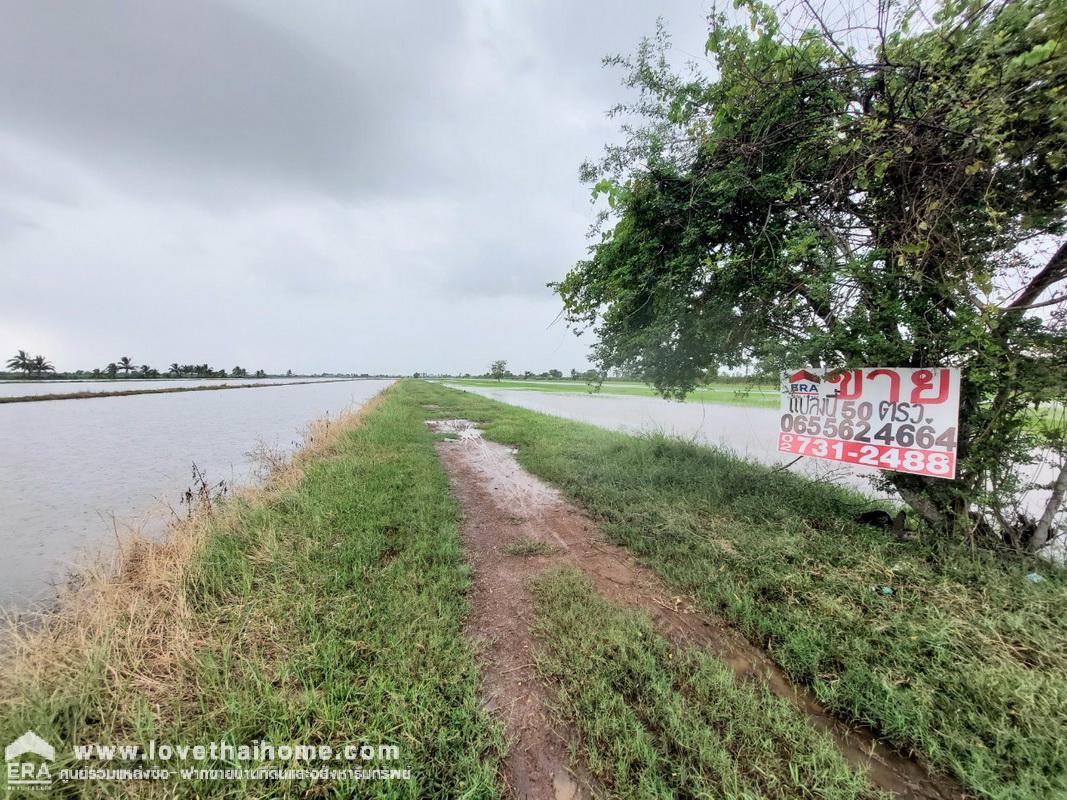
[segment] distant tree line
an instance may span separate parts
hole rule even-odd
[[[175,362],[163,371],[146,364],[137,365],[131,356],[123,356],[103,367],[94,368],[90,370],[82,369],[66,372],[58,372],[50,361],[42,355],[30,356],[26,350],[20,350],[6,361],[7,373],[0,369],[0,376],[19,374],[27,378],[117,379],[122,378],[150,379],[155,378],[254,378],[282,377],[279,373],[269,374],[261,368],[251,372],[238,364],[229,370],[212,368],[209,364],[180,364]],[[345,372],[297,373],[290,369],[284,373],[284,377],[357,378],[372,378],[399,377],[395,375]]]
[[[508,369],[507,360],[499,359],[490,364],[489,369],[482,374],[458,373],[413,372],[413,378],[448,378],[508,380],[570,380],[596,384],[623,381],[645,383],[645,377],[620,368],[613,368],[605,372],[595,369],[580,370],[572,368],[566,375],[562,370],[554,369],[538,372],[527,370],[520,373]],[[713,369],[706,370],[700,381],[700,385],[727,384],[746,386],[778,386],[781,373],[772,365],[757,363],[748,363],[739,368],[735,373],[721,373]]]
[[[450,375],[425,372],[417,372],[412,375],[417,378],[424,377],[452,377],[493,379],[497,380],[508,379],[524,380],[528,379],[559,380],[565,379],[564,371],[557,369],[551,369],[541,372],[526,370],[521,373],[516,373],[509,369],[506,360],[498,359],[491,363],[488,370],[481,374],[464,373],[455,375]],[[569,375],[570,380],[598,381],[602,379],[601,373],[593,369],[582,371],[571,369]]]
[[[156,378],[165,377],[163,372],[146,364],[137,365],[131,357],[124,355],[115,361],[108,363],[105,367],[88,370],[78,370],[72,373],[62,373],[70,376],[114,379],[135,377],[140,378]],[[166,371],[165,376],[173,378],[245,378],[250,376],[248,370],[238,365],[232,368],[228,373],[226,369],[215,369],[207,364],[181,364],[174,362]],[[43,355],[30,356],[26,350],[19,350],[16,354],[7,360],[6,365],[9,371],[21,374],[28,378],[40,378],[57,375],[54,365]],[[260,368],[253,373],[254,378],[267,378],[267,373]],[[290,369],[286,375],[293,375]]]

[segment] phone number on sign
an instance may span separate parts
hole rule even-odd
[[[780,427],[782,432],[813,437],[821,436],[830,439],[853,440],[860,443],[872,443],[875,439],[885,445],[897,445],[903,448],[916,447],[921,450],[928,450],[936,447],[950,449],[956,447],[956,427],[950,427],[941,432],[931,425],[918,425],[910,423],[899,424],[894,421],[870,421],[868,416],[855,417],[850,415],[838,420],[832,416],[824,418],[820,416],[786,413],[781,416]],[[870,406],[865,403],[860,406]]]
[[[874,444],[787,433],[779,433],[778,451],[800,455],[831,459],[881,469],[945,477],[953,475],[955,471],[955,453]]]

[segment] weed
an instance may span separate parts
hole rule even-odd
[[[524,537],[512,541],[505,546],[504,550],[508,555],[519,556],[529,556],[548,555],[552,554],[555,550],[551,545],[541,540],[528,537]]]

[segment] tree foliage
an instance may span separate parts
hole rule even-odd
[[[1067,203],[1067,41],[1067,0],[944,1],[930,21],[917,5],[900,8],[880,3],[867,24],[841,31],[809,9],[803,20],[755,2],[741,4],[748,24],[713,14],[706,50],[716,65],[715,77],[671,70],[663,28],[631,57],[607,59],[624,70],[639,99],[614,110],[627,119],[625,144],[608,148],[602,161],[583,167],[583,176],[608,203],[589,254],[557,285],[571,325],[598,333],[594,353],[602,371],[617,367],[646,378],[665,394],[683,395],[716,368],[757,362],[772,367],[959,366],[963,374],[958,478],[948,482],[895,473],[887,478],[932,524],[997,529],[1018,539],[1032,523],[1013,505],[1019,464],[1045,442],[1029,420],[1035,405],[1067,396],[1065,207]]]

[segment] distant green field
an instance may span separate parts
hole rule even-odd
[[[660,397],[654,389],[646,384],[607,381],[598,388],[583,381],[534,379],[507,379],[501,380],[471,379],[444,379],[440,382],[458,386],[571,394],[598,394],[622,396]],[[758,384],[714,383],[697,388],[686,397],[686,402],[734,405],[767,408],[779,408],[779,389],[771,384]],[[1067,430],[1067,409],[1061,404],[1049,404],[1031,412],[1031,425],[1057,428]]]
[[[557,381],[512,379],[498,381],[490,379],[447,379],[447,383],[463,386],[558,393],[597,394],[652,397],[659,396],[652,387],[636,383],[606,382],[598,388],[582,381],[561,380]],[[779,404],[779,393],[777,387],[766,385],[752,385],[718,383],[696,388],[686,399],[687,402],[727,404],[771,408],[777,408]]]
[[[1037,428],[1058,430],[1067,432],[1067,405],[1060,403],[1043,404],[1042,406],[1032,412],[1031,425]]]

